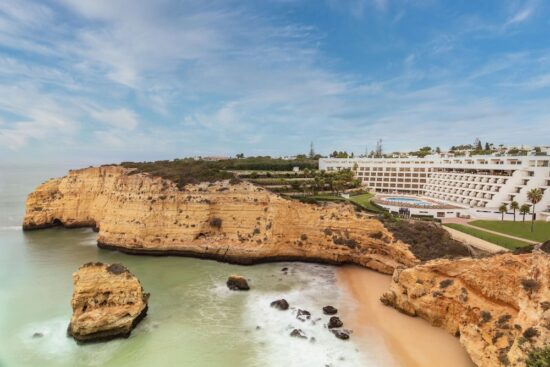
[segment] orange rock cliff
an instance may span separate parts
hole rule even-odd
[[[400,268],[395,271],[390,289],[382,297],[382,302],[412,316],[419,316],[457,336],[477,366],[483,367],[496,366],[525,366],[529,352],[535,349],[550,346],[550,255],[540,250],[530,253],[517,255],[509,253],[496,255],[482,259],[436,260],[407,269]]]
[[[91,226],[99,229],[98,246],[136,254],[169,254],[202,257],[243,264],[267,261],[286,260],[316,261],[336,264],[353,263],[389,274],[398,266],[411,266],[419,262],[406,244],[396,240],[380,221],[368,218],[364,214],[355,212],[352,206],[336,205],[321,207],[286,199],[247,182],[232,184],[228,180],[187,186],[180,190],[173,182],[118,166],[103,166],[70,171],[67,176],[47,181],[38,187],[27,199],[23,228],[27,230],[62,225],[69,227]]]

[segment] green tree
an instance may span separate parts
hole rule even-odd
[[[501,220],[503,221],[504,219],[504,214],[507,212],[508,208],[506,204],[504,203],[502,203],[499,207],[498,209],[502,216]]]
[[[539,188],[534,188],[527,193],[527,196],[532,205],[532,217],[531,232],[535,231],[534,230],[535,209],[535,205],[541,201],[542,199],[543,194],[541,189]]]
[[[516,210],[520,209],[519,208],[519,203],[517,201],[513,200],[512,201],[510,205],[510,209],[513,210],[514,222],[516,221]]]
[[[523,217],[523,222],[525,222],[525,216],[530,210],[530,205],[528,204],[522,204],[519,210]]]

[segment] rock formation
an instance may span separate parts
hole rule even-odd
[[[246,291],[250,289],[250,288],[247,281],[244,277],[237,275],[230,275],[226,283],[227,287],[231,290],[236,290]]]
[[[71,303],[73,312],[67,333],[79,342],[107,340],[118,337],[128,337],[133,329],[146,315],[148,307],[147,303],[149,295],[145,293],[138,279],[123,266],[119,264],[88,263],[82,266],[78,271],[73,274],[74,290]]]
[[[475,363],[480,367],[499,366],[525,366],[525,360],[532,349],[550,345],[550,255],[541,251],[516,255],[509,253],[481,259],[436,260],[407,269],[399,268],[394,273],[390,290],[382,296],[382,302],[412,316],[419,316],[457,336]]]
[[[181,190],[171,181],[118,166],[103,166],[70,171],[66,177],[48,180],[28,196],[23,226],[25,230],[61,225],[68,227],[93,227],[99,230],[98,243],[100,247],[136,254],[193,256],[243,264],[283,260],[301,260],[336,264],[353,263],[391,274],[398,265],[411,266],[419,262],[407,244],[394,238],[381,222],[358,213],[350,206],[332,204],[322,207],[289,200],[247,182],[232,184],[229,180],[186,186]]]

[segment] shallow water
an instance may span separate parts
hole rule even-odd
[[[322,315],[321,307],[327,304],[352,310],[354,301],[337,285],[334,268],[322,265],[295,263],[264,264],[246,267],[219,263],[214,261],[175,257],[139,257],[98,249],[96,245],[96,233],[86,229],[69,230],[58,228],[22,233],[20,226],[26,194],[46,178],[65,174],[65,167],[19,168],[0,167],[0,366],[189,366],[386,366],[390,359],[384,346],[374,335],[359,352],[358,345],[366,340],[340,341],[325,328],[327,317]],[[122,262],[140,279],[145,290],[151,293],[148,315],[133,332],[130,338],[80,346],[66,336],[66,329],[71,313],[72,273],[82,264],[91,261]],[[231,292],[225,285],[226,276],[235,273],[249,277],[252,289],[248,292]],[[285,297],[294,309],[284,312],[269,307],[270,301]],[[321,318],[318,322],[296,320],[295,313],[298,307],[311,311],[313,320]],[[295,339],[289,336],[293,328],[301,328],[312,340]],[[281,271],[281,267],[289,267],[288,276]],[[36,333],[41,333],[42,337],[32,337]]]

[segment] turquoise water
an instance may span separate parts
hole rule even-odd
[[[400,203],[412,204],[416,205],[427,206],[432,206],[433,204],[429,202],[418,199],[405,197],[387,197],[383,199],[384,201]]]
[[[26,194],[48,177],[64,175],[66,167],[17,168],[0,166],[0,366],[68,366],[326,366],[386,366],[390,359],[375,335],[370,339],[343,341],[337,339],[325,329],[326,316],[314,325],[310,322],[303,323],[295,319],[295,311],[281,312],[269,307],[270,301],[283,297],[293,306],[304,308],[312,312],[313,318],[322,317],[321,307],[329,303],[340,308],[353,308],[353,300],[336,284],[335,269],[329,266],[298,263],[265,264],[246,267],[219,263],[214,261],[175,257],[139,257],[97,249],[95,232],[85,229],[69,230],[58,228],[22,233],[20,226]],[[66,336],[66,329],[71,313],[72,273],[81,265],[89,261],[118,262],[125,264],[141,281],[145,290],[151,293],[148,315],[133,332],[130,338],[80,346]],[[250,279],[252,290],[248,292],[230,292],[225,285],[226,276],[234,273],[243,275]],[[316,341],[294,339],[288,335],[296,326]],[[281,268],[287,266],[290,270],[288,276],[282,273]],[[33,338],[33,333],[42,333],[43,337]]]

